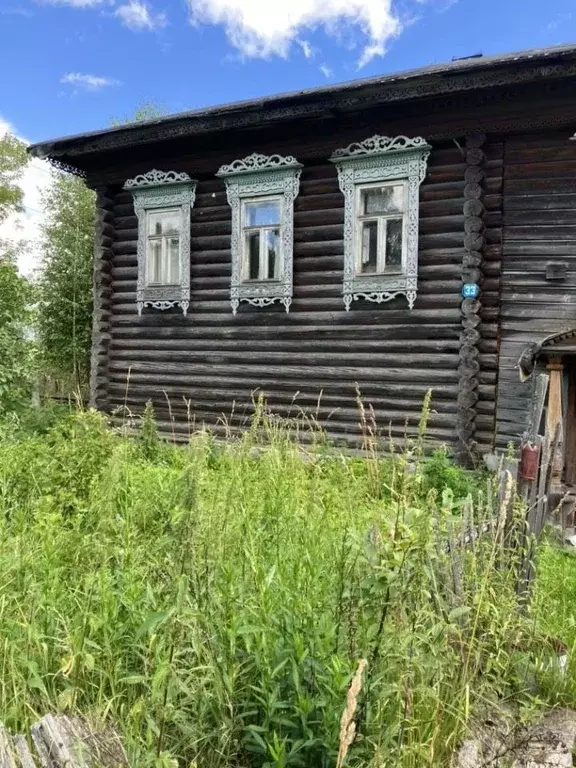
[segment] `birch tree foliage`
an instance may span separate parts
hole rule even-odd
[[[30,287],[26,279],[19,275],[16,265],[18,250],[25,245],[0,238],[0,417],[29,403],[32,387],[33,345],[26,337],[26,330],[29,320]],[[0,140],[0,225],[11,215],[22,208],[23,194],[20,182],[28,161],[25,144],[8,132]]]
[[[53,180],[43,198],[46,221],[43,227],[43,258],[39,283],[38,327],[42,359],[47,373],[55,378],[69,382],[77,389],[85,393],[89,382],[93,297],[93,252],[95,213],[95,195],[80,178],[54,171]],[[111,121],[116,126],[161,117],[163,110],[149,101],[140,105],[131,117]]]
[[[39,281],[38,330],[42,361],[47,373],[55,378],[69,381],[75,387],[85,391],[89,378],[92,317],[92,265],[95,210],[94,194],[79,177],[54,171],[52,182],[44,193],[42,201],[46,219],[42,227],[42,261]]]
[[[23,197],[23,192],[19,184],[20,179],[28,162],[25,144],[10,133],[6,133],[0,140],[0,224],[6,219],[9,214],[20,209]]]

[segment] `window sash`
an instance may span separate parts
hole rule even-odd
[[[356,276],[362,277],[378,275],[397,274],[403,274],[405,270],[406,252],[406,217],[407,193],[407,180],[393,180],[395,181],[356,185],[356,196],[355,271]],[[403,185],[403,212],[392,212],[384,214],[362,214],[363,191],[377,189],[389,186],[399,186]],[[393,265],[393,269],[387,269],[387,233],[389,220],[402,221],[401,259],[400,265]],[[376,272],[363,271],[364,245],[364,223],[377,222],[377,249]]]
[[[282,249],[282,238],[284,214],[284,198],[276,196],[264,196],[243,199],[241,211],[241,252],[242,256],[241,267],[241,276],[242,282],[277,282],[281,279],[283,258]],[[246,211],[249,204],[260,202],[278,203],[280,207],[280,223],[261,226],[250,226],[246,224]],[[250,260],[249,235],[257,232],[259,236],[259,265],[257,278],[250,278]],[[274,277],[267,277],[268,265],[267,232],[277,232],[277,238],[276,258],[274,265]]]
[[[177,285],[181,284],[181,239],[179,234],[167,234],[165,235],[148,235],[147,243],[146,286]],[[153,244],[160,244],[160,252],[153,248]],[[171,248],[176,243],[176,254]]]

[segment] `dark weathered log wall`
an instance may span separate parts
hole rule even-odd
[[[572,130],[541,126],[576,121],[572,83],[502,88],[481,94],[357,111],[274,127],[167,140],[151,146],[113,150],[87,164],[89,184],[101,187],[96,296],[99,321],[95,328],[93,389],[98,406],[109,411],[126,408],[137,413],[152,398],[164,432],[187,435],[190,421],[224,431],[223,420],[240,427],[251,415],[253,397],[262,392],[275,412],[286,416],[304,409],[329,428],[333,436],[352,446],[360,438],[354,388],[358,386],[366,405],[372,405],[381,430],[397,437],[416,427],[427,388],[434,390],[429,436],[461,450],[463,440],[482,451],[492,448],[495,431],[497,390],[500,446],[521,433],[529,387],[520,385],[514,365],[524,342],[576,324],[573,300],[576,224],[574,220],[576,145],[567,141]],[[420,196],[419,293],[412,312],[402,297],[382,306],[359,300],[346,314],[341,297],[343,258],[343,201],[334,167],[327,160],[332,150],[376,133],[426,136],[433,148]],[[278,305],[264,310],[243,305],[235,318],[229,304],[230,258],[230,218],[223,183],[214,176],[219,166],[254,151],[295,155],[305,166],[295,207],[294,299],[289,315]],[[199,181],[192,217],[191,304],[189,316],[146,309],[141,319],[136,313],[136,224],[131,197],[120,189],[124,179],[154,167],[186,171]],[[547,260],[565,260],[570,265],[565,285],[545,281],[544,271]],[[482,289],[478,304],[463,304],[460,295],[462,281],[478,281]],[[487,136],[475,147],[480,131]]]
[[[111,261],[113,252],[112,245],[115,237],[114,218],[112,211],[114,193],[106,187],[100,187],[96,191],[95,241],[94,246],[94,278],[93,293],[94,305],[91,365],[91,389],[90,396],[91,406],[107,411],[109,407],[108,396],[109,374],[108,364],[109,360],[110,322],[112,291]]]
[[[576,327],[576,143],[568,140],[574,130],[563,130],[512,136],[506,139],[504,157],[504,224],[500,364],[498,400],[498,444],[503,448],[509,440],[517,441],[525,428],[532,389],[531,382],[521,383],[516,365],[521,352],[528,342],[542,340],[546,335]],[[562,282],[546,280],[546,265],[550,262],[564,262],[567,267],[567,278]]]
[[[358,301],[345,313],[341,295],[343,259],[343,197],[339,189],[335,168],[322,157],[306,161],[295,206],[294,299],[289,315],[279,306],[263,309],[243,304],[235,317],[229,304],[231,222],[223,183],[211,174],[199,175],[193,159],[184,159],[176,168],[199,178],[196,203],[192,213],[191,304],[188,316],[146,309],[139,319],[135,304],[137,225],[130,194],[116,189],[113,208],[116,240],[112,243],[112,293],[107,393],[110,410],[125,408],[139,413],[149,398],[165,431],[187,434],[190,421],[223,430],[222,421],[241,426],[252,411],[252,398],[261,391],[276,414],[289,415],[304,409],[315,416],[337,438],[351,445],[358,443],[359,434],[355,389],[357,383],[365,404],[373,406],[379,429],[396,437],[415,430],[427,388],[434,389],[429,437],[455,443],[459,375],[460,297],[463,248],[464,159],[460,148],[452,142],[435,145],[421,192],[419,287],[415,308],[410,312],[403,297],[382,305]],[[494,383],[490,345],[479,355],[484,369],[479,375],[481,387]],[[484,427],[490,433],[490,412]]]

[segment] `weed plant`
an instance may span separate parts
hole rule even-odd
[[[530,703],[523,663],[546,648],[530,612],[517,610],[517,560],[508,552],[502,526],[464,550],[458,546],[462,531],[474,521],[498,517],[498,502],[489,485],[455,509],[453,489],[427,480],[421,438],[399,455],[384,458],[367,443],[366,458],[352,460],[331,449],[317,429],[307,450],[294,440],[294,429],[271,418],[261,406],[244,436],[223,446],[204,431],[192,435],[186,448],[159,441],[150,408],[136,440],[110,430],[102,416],[92,411],[72,414],[40,433],[0,442],[0,719],[17,732],[48,711],[80,712],[95,720],[111,720],[120,728],[133,766],[217,768],[332,768],[338,758],[341,718],[351,680],[360,664],[364,674],[355,699],[355,734],[345,759],[347,766],[447,766],[473,712],[512,701]]]

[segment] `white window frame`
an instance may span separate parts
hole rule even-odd
[[[216,175],[225,180],[228,201],[231,208],[232,218],[231,251],[232,268],[230,298],[233,314],[237,313],[241,301],[256,307],[267,307],[279,301],[289,313],[293,294],[293,216],[294,200],[298,193],[302,165],[292,156],[266,155],[254,153],[244,158],[222,166]],[[243,224],[244,206],[246,202],[262,201],[276,199],[281,200],[280,233],[280,253],[278,279],[245,280],[247,259]]]
[[[283,232],[282,228],[284,197],[277,195],[268,195],[241,199],[241,236],[242,240],[241,247],[242,251],[241,278],[243,283],[253,283],[257,281],[266,282],[278,282],[283,272]],[[279,241],[278,264],[276,268],[278,276],[273,278],[266,278],[260,277],[256,279],[249,277],[250,257],[247,245],[247,236],[248,231],[257,231],[261,233],[265,230],[279,229]],[[278,225],[252,226],[247,225],[245,219],[246,205],[253,203],[261,203],[264,202],[278,202],[280,205],[280,219]],[[265,249],[264,240],[261,236],[260,240],[259,265],[259,274],[261,274],[265,263]]]
[[[362,298],[371,302],[381,303],[392,299],[399,295],[405,295],[410,309],[414,306],[417,294],[419,210],[419,188],[426,174],[427,162],[431,147],[422,137],[410,138],[404,136],[390,137],[376,135],[370,138],[335,151],[329,160],[337,166],[340,187],[345,199],[343,299],[346,311],[350,309],[351,303]],[[360,216],[361,206],[361,189],[403,182],[405,186],[405,200],[403,222],[402,270],[398,272],[383,272],[363,273],[359,271],[362,252]],[[399,218],[398,213],[388,218]]]
[[[186,316],[190,303],[190,230],[191,210],[195,201],[196,182],[185,173],[153,170],[126,181],[124,189],[132,192],[135,212],[138,220],[138,234],[137,257],[138,261],[137,306],[138,315],[142,314],[144,306],[163,311],[178,306]],[[150,213],[160,213],[169,211],[178,211],[180,216],[179,237],[179,255],[180,273],[178,283],[162,284],[152,283],[149,279],[149,252],[148,217]]]

